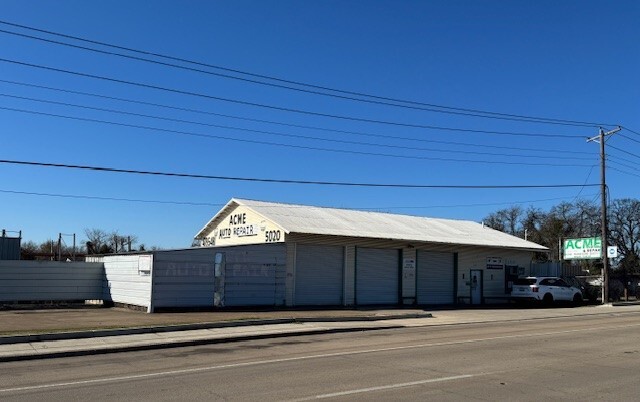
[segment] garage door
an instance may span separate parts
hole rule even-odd
[[[356,261],[356,303],[360,305],[373,304],[397,304],[399,300],[399,250],[361,248],[357,248]]]
[[[418,251],[417,266],[417,302],[420,304],[454,304],[454,255],[451,253]]]
[[[329,246],[303,245],[299,244],[296,248],[295,296],[295,305],[341,305],[343,293],[343,271],[344,259],[343,246]]]

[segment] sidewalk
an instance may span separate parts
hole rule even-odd
[[[102,316],[99,325],[90,330],[59,332],[47,332],[42,328],[0,337],[0,362],[121,352],[241,341],[246,340],[344,332],[367,331],[394,328],[465,324],[487,322],[512,321],[621,313],[640,313],[640,306],[594,306],[575,308],[535,309],[495,309],[435,310],[431,313],[416,309],[300,311],[242,312],[223,312],[193,313],[177,313],[164,317],[150,317],[164,314],[147,314],[115,309],[102,309],[88,312],[82,310],[62,311],[54,310],[29,312],[20,324],[24,327],[36,327],[39,317],[56,316],[55,320],[41,322],[43,328],[55,321],[76,318],[75,322],[68,321],[70,327],[77,326],[87,328],[87,324]],[[130,323],[139,322],[137,327],[109,329],[112,320],[123,316],[128,317]],[[3,331],[7,327],[5,320],[12,312],[0,312]],[[153,325],[149,322],[166,323],[170,325]],[[267,317],[263,319],[248,319],[261,315]],[[196,322],[200,319],[208,319],[210,322]],[[19,318],[11,317],[17,322]]]
[[[288,336],[357,331],[399,327],[391,321],[430,318],[431,314],[419,309],[371,309],[228,311],[165,313],[151,314],[116,308],[89,308],[85,309],[14,310],[0,312],[0,362],[120,352],[196,345]]]

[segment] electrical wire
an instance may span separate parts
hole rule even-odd
[[[14,81],[0,79],[0,82],[5,83],[60,92],[93,97],[149,106],[164,108],[168,109],[222,117],[246,121],[279,125],[289,127],[338,133],[369,137],[409,141],[451,145],[524,151],[542,152],[549,153],[592,155],[592,152],[577,151],[564,149],[534,148],[513,147],[505,146],[481,144],[452,141],[444,141],[411,137],[395,136],[357,131],[331,129],[323,127],[303,125],[280,122],[276,121],[251,118],[241,116],[224,114],[212,112],[200,109],[187,108],[123,98],[59,88]],[[508,132],[492,131],[486,131],[482,130],[482,132],[487,134],[510,135]]]
[[[640,135],[640,132],[633,130],[625,126],[619,126],[622,128],[625,130],[626,130],[637,135]]]
[[[598,123],[552,118],[511,114],[448,106],[384,97],[360,92],[348,91],[266,76],[171,56],[111,44],[21,25],[0,20],[0,23],[11,26],[98,45],[180,62],[263,79],[333,92],[329,93],[277,84],[203,70],[129,55],[91,48],[15,32],[0,30],[0,32],[61,45],[132,59],[199,72],[242,81],[303,92],[363,102],[423,110],[440,113],[445,113],[478,117],[521,121],[534,123],[567,125],[576,126],[611,126],[611,124]],[[361,99],[346,95],[354,95],[372,99]],[[406,105],[398,105],[402,102]]]
[[[638,162],[634,161],[633,161],[629,159],[621,157],[622,156],[617,155],[613,155],[609,152],[606,159],[608,161],[612,161],[621,160],[629,163],[633,163],[634,164]],[[615,156],[615,160],[613,157]]]
[[[206,203],[198,202],[170,201],[137,199],[125,198],[107,197],[83,195],[62,194],[34,192],[21,191],[7,190],[0,190],[0,193],[4,193],[22,195],[29,195],[62,198],[82,199],[106,201],[117,201],[141,203],[167,204],[193,206],[224,206],[225,204]]]
[[[509,202],[489,203],[463,204],[452,205],[448,204],[444,205],[420,206],[408,207],[385,207],[391,209],[420,209],[443,208],[471,207],[492,206],[501,205],[528,204],[538,202],[544,202],[560,200],[565,200],[573,197],[569,196],[567,197],[562,197],[542,199],[525,201],[513,201]],[[384,208],[357,208],[360,209],[386,209]],[[591,195],[585,195],[585,197],[590,197]],[[575,197],[572,198],[575,200]]]
[[[333,139],[329,138],[309,136],[245,128],[232,126],[213,124],[188,120],[165,117],[97,107],[48,100],[0,93],[0,97],[5,97],[42,103],[106,112],[125,115],[173,122],[190,124],[223,129],[285,137],[338,143],[354,145],[359,145],[408,150],[462,154],[502,156],[527,158],[548,159],[558,159],[554,156],[510,154],[486,152],[481,152],[445,149],[441,149],[417,147],[372,143],[357,141]],[[562,159],[583,160],[590,160],[593,158],[581,157],[565,157]]]
[[[444,127],[438,126],[414,124],[382,120],[370,119],[310,111],[277,106],[221,97],[200,93],[193,92],[172,88],[163,87],[154,85],[91,74],[68,70],[7,59],[0,58],[0,61],[7,63],[62,73],[89,78],[129,85],[144,88],[158,90],[178,94],[244,105],[249,106],[294,113],[344,120],[386,125],[402,127],[439,130],[469,132],[484,132],[484,130],[478,130]],[[511,135],[530,136],[552,138],[585,138],[585,136],[577,135],[543,134],[531,134],[520,133]]]
[[[27,166],[33,166],[74,169],[103,172],[172,177],[202,179],[254,182],[289,184],[314,185],[323,185],[357,187],[407,188],[453,189],[492,189],[535,188],[566,188],[586,186],[599,186],[599,184],[555,184],[533,185],[436,185],[414,184],[372,183],[338,182],[300,180],[253,178],[210,175],[168,172],[138,170],[82,165],[50,163],[43,162],[0,159],[0,163]]]
[[[598,165],[592,165],[589,171],[584,183],[587,184],[593,171],[593,169]],[[575,197],[573,198],[573,202],[575,202],[580,196],[582,192],[583,190],[584,192],[584,187],[581,187],[579,191]]]
[[[640,174],[637,174],[621,170],[614,167],[609,167],[610,169],[618,172],[621,173],[637,177],[640,177]]]
[[[623,134],[619,134],[619,137],[621,137],[634,142],[639,143],[640,143],[640,140],[638,140],[636,139]]]
[[[179,201],[139,199],[108,197],[95,196],[72,194],[48,193],[10,190],[0,189],[0,193],[20,195],[27,195],[48,197],[89,200],[130,202],[135,203],[146,203],[168,205],[194,206],[221,207],[227,204],[223,203],[212,203]],[[469,204],[447,205],[415,206],[397,206],[375,207],[353,207],[344,209],[371,210],[387,210],[410,209],[454,208],[505,205],[522,204],[560,200],[567,199],[567,197],[552,198],[524,201],[518,201],[494,203],[483,203]],[[294,204],[289,207],[296,207]],[[303,208],[308,206],[298,206]]]
[[[640,155],[635,154],[620,148],[616,147],[612,145],[608,145],[609,148],[616,150],[625,154],[639,158],[640,158]]]
[[[330,148],[326,148],[298,145],[257,140],[243,139],[231,137],[198,133],[188,131],[176,130],[147,126],[102,120],[70,116],[22,109],[4,107],[0,107],[0,110],[5,110],[15,112],[81,121],[111,125],[165,133],[203,138],[273,146],[297,149],[317,151],[347,154],[417,160],[427,160],[445,162],[470,163],[533,166],[583,167],[587,167],[591,165],[577,164],[545,163],[498,161],[496,160],[477,160],[450,158],[419,156],[391,154],[350,150]]]
[[[635,171],[638,171],[638,167],[637,166],[633,166],[622,163],[621,162],[613,161],[610,160],[609,162],[610,164],[613,163],[613,164],[621,166]]]

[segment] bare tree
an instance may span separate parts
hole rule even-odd
[[[98,254],[121,253],[130,251],[134,251],[134,247],[138,240],[138,236],[134,235],[120,235],[118,231],[114,230],[110,232],[100,229],[92,228],[94,229],[85,229],[85,234],[87,238],[87,250],[88,254]]]
[[[522,215],[522,208],[519,206],[511,206],[511,207],[499,210],[485,217],[484,221],[489,227],[514,235],[518,235],[520,231],[520,219]]]
[[[609,210],[609,234],[611,243],[618,247],[620,255],[619,269],[625,274],[640,273],[640,201],[635,199],[621,199],[614,200]]]
[[[101,229],[94,228],[90,229],[86,228],[84,232],[87,239],[86,244],[88,254],[107,254],[113,252],[113,249],[109,245],[109,234],[105,231]]]

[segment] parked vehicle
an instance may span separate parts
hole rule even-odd
[[[524,278],[519,278],[514,281],[511,293],[511,297],[515,300],[542,302],[548,306],[557,301],[573,302],[574,304],[578,304],[582,303],[583,297],[581,289],[568,283],[563,279],[558,277],[528,277]]]

